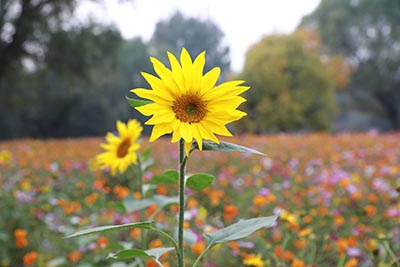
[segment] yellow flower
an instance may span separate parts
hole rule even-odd
[[[264,261],[262,259],[260,254],[254,255],[256,254],[248,254],[243,261],[244,266],[245,265],[248,265],[256,267],[263,267],[264,265]]]
[[[5,164],[11,163],[12,161],[12,156],[11,152],[7,150],[2,150],[4,151],[0,151],[0,164],[4,163]]]
[[[182,49],[179,62],[175,56],[168,52],[171,69],[169,69],[156,58],[150,58],[155,71],[159,78],[147,73],[141,73],[153,90],[138,88],[130,90],[135,94],[153,102],[136,108],[140,112],[146,116],[153,116],[145,124],[154,125],[150,138],[151,142],[166,134],[172,133],[171,143],[184,139],[187,155],[194,140],[196,140],[201,151],[204,139],[220,143],[215,134],[223,136],[232,136],[225,125],[243,117],[247,113],[237,110],[238,106],[246,100],[238,95],[249,89],[249,86],[241,86],[245,81],[231,81],[215,86],[220,74],[220,69],[216,67],[203,75],[205,60],[205,51],[199,54],[193,62],[186,49]]]
[[[137,141],[143,129],[139,122],[135,120],[129,120],[127,124],[125,124],[118,120],[116,124],[118,132],[118,137],[112,133],[107,133],[106,138],[107,144],[101,144],[101,147],[106,151],[100,154],[96,157],[101,169],[110,168],[112,175],[116,175],[117,169],[121,174],[125,172],[128,167],[132,164],[137,164],[137,157],[136,152],[140,146]]]

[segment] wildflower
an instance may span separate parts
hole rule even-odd
[[[11,152],[7,150],[2,150],[4,151],[0,151],[0,164],[7,164],[12,162],[12,156]]]
[[[38,255],[38,253],[34,251],[33,251],[26,253],[23,257],[23,262],[24,266],[29,266],[34,265],[37,259]]]
[[[232,136],[225,125],[241,118],[247,114],[236,108],[246,100],[238,95],[250,88],[246,86],[240,86],[245,81],[232,81],[215,86],[220,74],[220,68],[214,68],[203,75],[203,71],[205,63],[205,51],[199,54],[193,62],[186,48],[181,50],[180,63],[175,56],[168,52],[171,69],[169,69],[155,57],[150,59],[159,78],[147,73],[141,73],[153,90],[138,88],[130,90],[141,98],[149,99],[152,103],[135,108],[146,116],[153,116],[145,124],[154,125],[150,138],[151,142],[168,133],[172,133],[171,142],[176,142],[182,139],[185,141],[185,147],[187,155],[194,139],[197,141],[199,149],[202,150],[203,139],[220,143],[215,135]]]
[[[366,207],[365,205],[364,211],[366,216],[371,217],[375,215],[376,213],[376,207],[372,205],[367,205]]]
[[[227,205],[225,206],[224,207],[224,215],[223,213],[224,220],[229,221],[233,219],[238,214],[239,210],[237,206],[233,205]]]
[[[263,267],[264,265],[264,261],[262,259],[260,254],[249,254],[244,258],[243,263],[245,265],[247,265],[255,267]]]
[[[80,261],[82,257],[82,253],[79,251],[72,251],[74,252],[70,252],[68,255],[68,258],[70,262],[75,262]]]
[[[116,185],[113,190],[113,192],[118,198],[122,200],[123,199],[130,194],[130,192],[129,188],[124,186]]]
[[[136,152],[140,146],[137,141],[143,129],[139,122],[135,120],[129,120],[127,124],[125,124],[118,120],[116,124],[118,132],[118,137],[112,133],[108,132],[106,136],[107,144],[101,144],[101,147],[106,150],[106,151],[98,155],[96,158],[102,170],[110,167],[112,176],[116,174],[117,170],[121,173],[124,173],[131,164],[137,164],[137,157]]]
[[[26,237],[27,235],[27,231],[23,229],[17,229],[14,231],[15,243],[16,248],[23,248],[27,246],[28,242]]]
[[[109,240],[105,237],[100,237],[97,241],[97,246],[101,248],[104,248],[109,245]]]
[[[95,203],[97,200],[99,196],[96,192],[92,193],[84,198],[86,199],[84,200],[87,205],[91,205]]]
[[[199,255],[205,250],[205,246],[204,242],[197,242],[193,245],[192,249],[192,253],[193,252],[198,255]]]
[[[304,261],[300,260],[302,259],[295,259],[297,258],[293,259],[291,266],[294,267],[305,267],[305,265]]]
[[[359,262],[357,258],[352,258],[343,266],[346,267],[354,267],[358,266],[358,262]]]

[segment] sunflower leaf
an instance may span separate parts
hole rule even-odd
[[[267,217],[254,218],[240,221],[225,228],[220,229],[214,232],[203,234],[209,242],[208,247],[211,247],[216,244],[235,240],[243,238],[264,227],[271,227],[277,219],[277,216],[271,216]]]
[[[157,203],[156,202],[155,200],[150,198],[140,199],[134,199],[133,197],[129,196],[123,200],[123,204],[127,212],[132,212],[141,210],[146,208],[153,204]]]
[[[163,184],[178,184],[179,178],[179,173],[175,170],[167,170],[161,175],[157,175],[153,177],[152,182],[153,183],[158,184],[162,183]]]
[[[149,259],[157,259],[161,257],[164,254],[174,249],[173,247],[169,247],[167,248],[157,248],[146,250],[134,249],[130,249],[122,250],[117,253],[110,253],[107,258],[109,259],[122,260],[132,259],[137,257]]]
[[[64,238],[69,238],[86,235],[101,232],[109,231],[113,230],[128,229],[134,228],[151,229],[151,228],[154,223],[154,221],[143,221],[145,222],[127,223],[129,224],[115,225],[101,226],[99,227],[82,230],[70,235],[69,235]]]
[[[197,173],[199,174],[195,174],[187,178],[186,182],[186,186],[191,189],[200,191],[212,185],[212,183],[215,177],[212,175],[204,173]]]
[[[214,142],[205,141],[204,143],[203,141],[203,150],[211,151],[230,152],[243,152],[261,155],[265,156],[265,154],[257,150],[243,146],[227,142],[221,142],[218,144]],[[198,146],[196,143],[196,147],[198,150]]]
[[[133,108],[138,107],[152,103],[151,101],[136,99],[137,98],[132,98],[126,97],[126,98],[128,102]]]

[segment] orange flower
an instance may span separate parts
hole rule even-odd
[[[224,195],[224,191],[220,190],[214,190],[216,191],[211,191],[210,194],[211,205],[214,206],[220,205],[219,204],[221,200]]]
[[[63,210],[66,215],[69,215],[80,211],[81,210],[81,206],[80,202],[76,201],[74,201],[70,202],[67,206],[65,206]]]
[[[198,255],[199,255],[204,251],[205,247],[205,246],[204,242],[197,242],[193,245],[192,249],[192,253],[193,252]]]
[[[27,246],[28,242],[26,237],[27,235],[27,231],[23,229],[17,229],[14,231],[15,243],[16,248],[23,248]]]
[[[104,248],[109,245],[109,240],[105,237],[100,237],[97,241],[97,246],[101,248]]]
[[[304,261],[303,261],[299,259],[295,258],[296,259],[293,259],[291,266],[294,267],[305,267],[305,265]]]
[[[130,234],[131,238],[135,239],[139,239],[140,238],[142,233],[142,229],[138,228],[130,230]]]
[[[81,260],[82,256],[81,252],[79,251],[72,251],[74,252],[70,252],[68,255],[68,258],[70,262],[76,262],[80,260]]]
[[[122,186],[118,185],[114,187],[113,192],[118,198],[122,200],[123,199],[128,195],[129,195],[130,191],[129,188]]]
[[[308,243],[306,239],[297,239],[299,240],[295,240],[293,243],[294,247],[296,247],[296,249],[300,250],[307,246],[307,242]]]
[[[359,261],[357,261],[359,260],[355,258],[351,258],[343,267],[357,267]]]
[[[299,236],[302,237],[308,236],[308,235],[312,233],[312,229],[311,228],[308,228],[304,229],[299,232]]]
[[[304,223],[308,224],[312,223],[313,219],[313,217],[309,215],[307,215],[303,217],[303,219]]]
[[[292,260],[294,256],[293,252],[287,250],[283,250],[282,246],[279,245],[275,247],[275,249],[274,253],[276,257],[280,259],[284,259],[286,261],[290,261]]]
[[[265,196],[257,195],[253,198],[253,205],[257,207],[264,206],[268,202],[266,197]]]
[[[334,219],[333,217],[335,225],[338,227],[342,226],[345,222],[345,221],[344,217],[340,215],[336,215],[335,217],[334,215]]]
[[[99,196],[98,195],[96,192],[93,193],[85,197],[85,202],[87,205],[91,205],[96,202]]]
[[[29,266],[34,265],[37,259],[38,255],[38,253],[34,251],[30,251],[32,252],[29,252],[23,256],[23,262],[24,266]]]
[[[168,193],[168,187],[167,187],[163,185],[158,185],[157,189],[156,189],[158,194],[161,195],[167,195]]]
[[[234,205],[227,205],[225,206],[224,207],[224,220],[229,221],[233,219],[238,213],[239,212],[238,208]]]
[[[376,207],[372,205],[367,205],[364,209],[365,215],[369,217],[371,217],[375,215],[376,213]]]
[[[157,248],[162,246],[163,245],[161,240],[160,239],[156,239],[152,241],[151,242],[149,246],[151,248]]]

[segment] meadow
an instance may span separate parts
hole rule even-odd
[[[192,233],[186,244],[188,263],[201,252],[206,242],[202,234],[225,226],[244,218],[281,214],[278,222],[271,228],[259,230],[248,238],[216,246],[204,259],[200,266],[215,267],[222,266],[333,267],[400,267],[400,133],[383,134],[370,132],[332,135],[320,133],[296,135],[265,135],[261,136],[241,135],[225,140],[263,151],[266,156],[239,153],[205,152],[195,151],[188,160],[187,172],[211,172],[216,178],[213,185],[199,192],[192,192],[187,202],[186,227]],[[121,247],[140,247],[141,231],[137,230],[104,233],[69,239],[63,237],[78,230],[96,226],[134,222],[140,219],[137,211],[127,211],[120,203],[127,198],[138,198],[133,177],[125,174],[113,177],[97,168],[94,158],[101,150],[99,146],[104,138],[82,138],[78,139],[50,139],[46,140],[26,139],[0,142],[0,266],[26,266],[49,267],[78,266],[82,267],[99,266],[156,266],[151,262],[107,260],[107,255]],[[170,144],[169,138],[153,143],[143,140],[142,150],[148,147],[154,162],[143,175],[144,182],[150,185],[154,176],[159,175],[166,169],[176,169],[178,153],[176,144]],[[176,221],[177,205],[171,205],[159,212],[154,204],[145,210],[146,216],[152,216],[163,228],[173,227]],[[175,185],[158,184],[150,187],[148,194],[174,196],[178,193]],[[147,233],[148,247],[167,246],[168,242],[155,234]],[[173,266],[174,254],[167,254],[162,260],[166,266]]]

